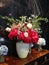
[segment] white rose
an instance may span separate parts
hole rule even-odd
[[[5,30],[9,32],[11,31],[11,28],[7,27]]]
[[[39,45],[45,46],[46,44],[46,40],[43,38],[39,38],[38,42],[36,43]]]
[[[26,31],[24,34],[25,37],[28,37],[28,33]]]
[[[27,27],[31,29],[32,28],[32,24],[30,22],[29,24],[28,22]]]
[[[33,15],[35,14],[31,15],[33,17],[36,15]]]

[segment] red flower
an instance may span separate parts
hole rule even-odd
[[[9,36],[8,34],[9,39],[13,40],[16,36],[17,38],[18,32],[18,30],[17,29],[13,29],[9,34]]]
[[[24,37],[24,42],[28,44],[32,43],[31,42],[31,37],[29,35],[28,37]]]
[[[31,30],[31,38],[33,43],[37,44],[39,37],[38,33],[37,32],[33,30],[32,32]]]
[[[34,30],[28,29],[28,32],[31,38],[32,43],[37,44],[37,42],[39,38],[39,37],[38,33]]]
[[[21,32],[19,36],[18,35],[18,39],[24,41],[25,43],[30,44],[31,42],[31,38],[28,34],[28,37],[25,37],[24,34],[26,32]],[[27,33],[28,33],[28,32],[27,31]]]
[[[24,40],[24,32],[20,32],[19,36],[18,34],[18,39],[20,40]]]
[[[23,32],[25,31],[21,32],[20,33],[21,34],[17,34],[20,32],[17,31],[19,30],[15,29],[11,31],[8,36],[10,38],[8,39],[14,40],[12,39],[16,38],[21,41],[23,41],[28,44],[32,43],[37,44],[37,42],[39,38],[38,33],[36,31],[29,29],[27,30],[29,31]]]

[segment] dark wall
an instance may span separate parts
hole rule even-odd
[[[45,23],[45,21],[41,21],[41,23],[42,35],[40,35],[46,39],[46,46],[45,44],[44,48],[49,49],[49,22]]]
[[[40,10],[40,14],[41,16],[48,17],[49,19],[49,0],[12,0],[12,1],[10,5],[9,4],[7,8],[6,5],[4,8],[0,8],[0,14],[5,15],[7,15],[12,16],[17,18],[18,17],[21,15],[28,15],[29,16],[31,14],[38,14],[38,13]],[[39,11],[37,10],[38,8],[39,10]],[[36,4],[37,4],[37,5],[36,6]]]
[[[47,24],[47,27],[45,31],[47,30],[46,34],[47,42],[47,47],[45,48],[49,49],[49,21]]]
[[[49,0],[39,0],[39,1],[41,8],[41,15],[45,17],[48,17],[49,19]]]

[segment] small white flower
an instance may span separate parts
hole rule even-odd
[[[29,24],[28,22],[27,27],[31,29],[32,28],[32,24],[30,22]]]
[[[35,14],[31,15],[33,17],[36,15],[33,15]]]
[[[43,38],[39,38],[38,42],[36,43],[39,45],[45,46],[46,44],[46,40]]]
[[[31,19],[31,17],[28,18]]]
[[[26,31],[24,34],[25,37],[28,37],[28,33]]]
[[[11,28],[7,27],[5,30],[10,32],[11,30]]]

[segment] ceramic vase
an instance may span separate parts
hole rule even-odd
[[[17,42],[16,45],[16,51],[20,59],[21,58],[26,58],[28,56],[29,50],[29,44],[28,44],[21,42]]]

